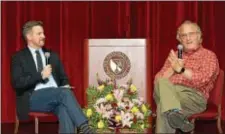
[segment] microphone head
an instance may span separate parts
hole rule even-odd
[[[177,47],[178,50],[183,50],[183,45],[179,44]]]
[[[49,58],[50,56],[50,52],[45,52],[44,54],[46,58]]]

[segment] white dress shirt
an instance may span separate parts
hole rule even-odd
[[[45,83],[38,83],[35,88],[34,90],[39,90],[44,88],[53,87],[58,87],[52,75],[52,74],[48,77],[49,81],[48,82],[44,84]],[[34,61],[35,61],[36,69],[38,69],[37,64],[36,55],[36,51],[35,53],[36,49],[33,48],[29,46],[28,47],[32,54]],[[46,61],[43,50],[41,49],[38,50],[39,51],[42,59],[43,67],[43,69],[46,65]]]

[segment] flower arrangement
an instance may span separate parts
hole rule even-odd
[[[114,131],[118,131],[119,130],[128,128],[136,131],[137,132],[143,132],[145,129],[150,127],[148,120],[148,118],[151,114],[150,106],[144,102],[143,98],[138,98],[138,88],[133,84],[131,79],[125,84],[120,86],[116,85],[116,81],[112,79],[103,81],[99,79],[98,74],[97,75],[98,87],[90,86],[87,90],[88,105],[83,111],[89,120],[89,124],[95,129],[102,131],[102,132],[110,129]]]

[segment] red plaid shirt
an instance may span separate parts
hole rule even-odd
[[[192,53],[183,53],[184,67],[192,70],[192,79],[190,80],[183,76],[183,74],[176,74],[176,73],[169,78],[169,79],[173,84],[177,84],[185,86],[196,89],[202,93],[207,100],[209,97],[209,93],[212,89],[214,85],[214,83],[219,73],[219,67],[218,60],[216,56],[213,52],[202,47],[201,46],[198,50]],[[162,76],[165,71],[170,67],[170,63],[167,59],[162,69],[156,74],[155,79]]]

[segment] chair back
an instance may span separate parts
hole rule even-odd
[[[214,88],[211,90],[209,94],[210,94],[210,96],[208,100],[209,105],[210,104],[213,104],[217,106],[221,104],[222,102],[222,97],[224,86],[224,72],[221,68],[218,76],[215,82]]]

